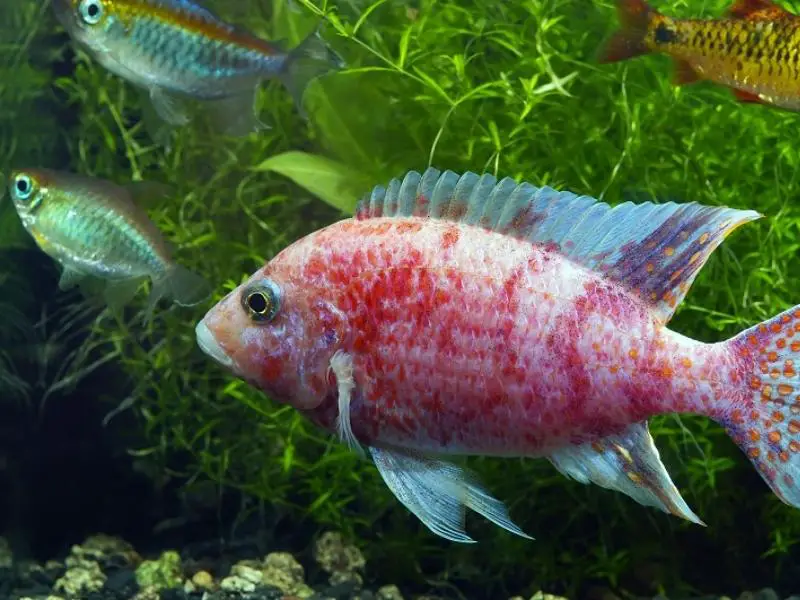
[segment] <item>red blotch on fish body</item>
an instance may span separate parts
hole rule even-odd
[[[357,395],[351,406],[352,428],[361,441],[377,440],[422,449],[506,455],[534,455],[568,443],[580,443],[615,433],[660,411],[666,389],[690,377],[674,374],[681,364],[670,360],[671,350],[658,348],[654,319],[643,302],[614,282],[576,268],[559,250],[558,243],[534,244],[467,225],[413,218],[367,219],[329,228],[320,254],[327,266],[321,281],[308,281],[307,293],[335,299],[347,325],[345,351],[353,355]],[[316,261],[314,254],[303,247],[285,260]],[[671,401],[689,406],[693,396],[677,394]],[[299,270],[317,277],[319,264]],[[328,405],[319,409],[319,416],[337,414]],[[287,265],[286,271],[299,272],[294,265]]]
[[[458,241],[460,237],[460,233],[457,226],[448,227],[442,235],[442,249],[447,250],[453,247]]]
[[[400,234],[413,233],[419,232],[422,226],[419,222],[403,221],[396,226],[396,233]]]

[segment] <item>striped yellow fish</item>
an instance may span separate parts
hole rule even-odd
[[[650,53],[662,53],[673,57],[676,66],[674,82],[678,85],[704,80],[730,87],[739,101],[766,104],[792,110],[800,110],[800,18],[769,0],[737,0],[729,9],[725,18],[707,20],[670,18],[654,10],[643,0],[618,0],[618,12],[622,27],[610,40],[601,55],[601,62],[615,62]]]

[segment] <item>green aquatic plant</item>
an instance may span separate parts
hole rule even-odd
[[[621,495],[566,480],[545,461],[472,459],[467,461],[536,541],[515,540],[475,518],[468,527],[481,544],[460,547],[434,538],[391,497],[374,469],[294,412],[223,372],[196,349],[193,327],[204,311],[290,242],[351,212],[358,195],[411,169],[437,168],[491,173],[599,197],[613,203],[629,198],[674,199],[757,209],[769,217],[740,229],[712,255],[670,327],[702,341],[721,340],[800,301],[798,245],[800,218],[796,114],[736,103],[725,90],[704,84],[679,88],[671,85],[669,60],[658,55],[602,68],[594,62],[598,46],[617,25],[613,2],[448,0],[401,3],[388,0],[276,0],[271,3],[218,3],[217,12],[265,37],[296,43],[317,22],[349,67],[312,85],[306,100],[309,121],[302,120],[280,85],[266,85],[258,100],[262,119],[272,128],[242,139],[222,138],[202,121],[174,132],[168,149],[155,143],[145,127],[139,93],[69,46],[53,18],[38,16],[37,39],[58,39],[62,46],[44,54],[52,62],[69,59],[44,77],[36,94],[56,93],[66,120],[45,134],[30,133],[28,139],[63,147],[63,156],[3,147],[6,155],[119,181],[146,179],[168,184],[172,192],[146,209],[176,248],[176,260],[203,271],[216,290],[208,305],[187,309],[164,304],[145,329],[133,320],[147,298],[144,291],[121,319],[101,312],[64,383],[99,361],[116,360],[129,376],[129,395],[98,398],[113,410],[133,410],[150,444],[130,451],[190,481],[206,478],[241,489],[308,530],[334,527],[361,539],[374,573],[431,590],[454,586],[494,598],[544,587],[572,594],[593,582],[643,593],[698,591],[733,594],[739,588],[792,581],[790,555],[800,537],[800,514],[777,500],[719,426],[705,419],[662,416],[651,427],[664,460],[689,504],[709,525],[702,529],[637,505]],[[662,12],[679,16],[720,16],[728,2],[716,0],[693,7],[671,0],[658,3]],[[192,455],[192,467],[176,471],[174,457]],[[709,555],[715,558],[702,573],[693,567]]]

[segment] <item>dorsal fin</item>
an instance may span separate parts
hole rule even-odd
[[[735,0],[728,11],[729,17],[737,19],[749,19],[754,20],[769,19],[773,19],[792,14],[771,0]]]
[[[580,264],[620,283],[649,303],[663,323],[668,321],[684,297],[697,274],[713,251],[736,227],[763,216],[754,211],[701,205],[697,203],[625,203],[612,207],[591,197],[516,182],[509,177],[499,181],[490,174],[479,175],[469,172],[462,174],[429,168],[422,175],[412,170],[401,180],[393,179],[386,188],[377,185],[359,204],[355,218],[359,220],[383,217],[425,217],[478,226],[552,249]]]

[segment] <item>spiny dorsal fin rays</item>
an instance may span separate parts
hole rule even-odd
[[[508,177],[499,182],[493,175],[462,174],[430,168],[421,174],[411,171],[401,180],[393,179],[387,187],[378,186],[362,199],[356,212],[356,219],[388,217],[419,217],[439,219],[473,225],[547,247],[568,257],[584,267],[600,273],[622,285],[648,303],[662,322],[670,320],[700,270],[716,247],[737,227],[762,216],[755,211],[702,205],[697,203],[625,203],[612,207],[591,197],[516,182]]]

